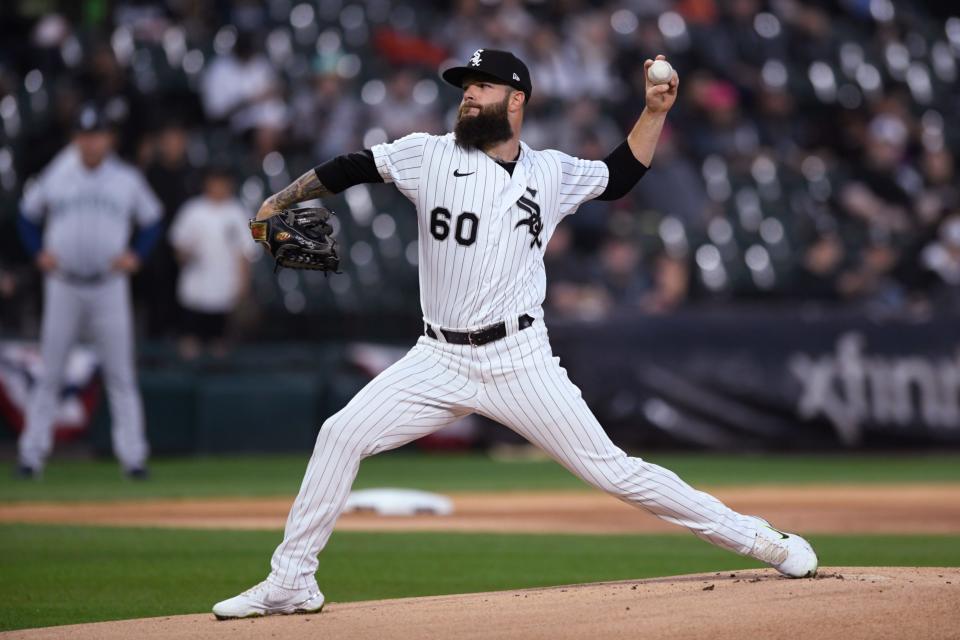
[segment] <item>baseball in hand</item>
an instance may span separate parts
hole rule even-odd
[[[664,84],[669,82],[673,75],[673,69],[669,62],[662,60],[655,60],[648,69],[648,79],[654,84]]]

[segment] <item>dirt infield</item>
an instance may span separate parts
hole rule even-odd
[[[722,488],[711,492],[740,512],[761,514],[782,528],[808,533],[960,533],[960,485],[868,485],[860,486],[752,487]],[[452,494],[455,514],[451,516],[382,517],[366,514],[346,514],[338,521],[337,530],[388,531],[438,531],[572,533],[675,533],[680,530],[599,492]],[[67,503],[56,504],[8,503],[0,506],[0,522],[65,523],[128,526],[282,530],[292,498],[288,498],[160,500],[131,502]]]
[[[960,568],[833,568],[821,570],[821,576],[813,580],[787,580],[771,570],[744,571],[524,590],[339,604],[332,603],[319,615],[218,622],[209,614],[204,614],[55,627],[0,634],[3,638],[97,640],[190,638],[200,640],[301,639],[307,637],[360,640],[437,638],[529,640],[579,638],[631,638],[741,640],[745,638],[822,640],[841,638],[848,640],[923,640],[956,639],[960,625]]]

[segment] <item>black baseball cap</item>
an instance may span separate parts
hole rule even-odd
[[[532,86],[528,69],[522,61],[510,52],[493,49],[481,49],[475,51],[465,66],[453,67],[448,69],[442,73],[442,78],[450,84],[463,89],[463,79],[469,74],[477,74],[489,77],[500,84],[506,84],[525,93],[525,102],[529,101],[532,91]]]
[[[74,131],[79,132],[83,132],[106,131],[111,130],[113,126],[103,109],[94,103],[85,103],[80,108],[76,116],[74,123]]]

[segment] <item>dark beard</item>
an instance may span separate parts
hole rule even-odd
[[[496,144],[510,139],[513,134],[507,115],[508,95],[502,103],[480,108],[478,115],[464,117],[461,110],[454,129],[456,144],[464,149],[476,148],[482,151]]]

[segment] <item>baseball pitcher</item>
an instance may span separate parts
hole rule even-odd
[[[464,92],[453,133],[441,136],[416,133],[323,163],[265,202],[256,217],[263,222],[297,202],[336,193],[359,183],[392,182],[416,207],[419,225],[419,272],[424,333],[408,354],[369,383],[341,411],[325,421],[266,580],[235,597],[212,607],[218,619],[319,611],[325,602],[314,577],[322,551],[342,510],[362,459],[413,441],[471,413],[480,413],[513,429],[585,481],[618,498],[688,530],[716,546],[766,562],[788,577],[813,576],[818,558],[804,538],[774,530],[764,519],[738,514],[710,495],[693,489],[671,471],[626,454],[612,443],[551,350],[541,307],[545,295],[544,250],[558,223],[588,199],[620,199],[644,174],[651,163],[664,121],[676,98],[680,78],[673,71],[667,82],[646,81],[646,106],[626,140],[601,161],[582,160],[554,150],[534,150],[519,139],[532,86],[526,65],[509,52],[481,48],[462,66],[445,70],[442,78]]]

